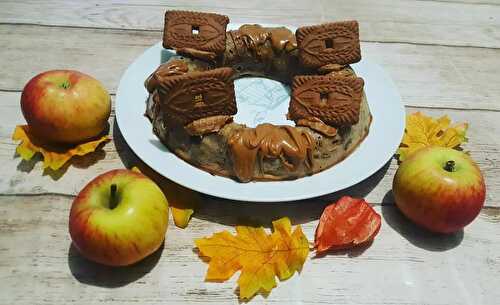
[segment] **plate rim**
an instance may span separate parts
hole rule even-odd
[[[364,64],[379,70],[385,80],[388,81],[387,86],[392,88],[392,93],[398,101],[398,111],[401,115],[400,120],[401,129],[399,135],[398,145],[385,150],[384,156],[378,159],[385,160],[379,165],[370,167],[363,175],[352,178],[349,182],[339,183],[327,190],[325,188],[311,192],[306,191],[299,194],[287,195],[289,194],[281,194],[278,198],[276,195],[260,196],[253,198],[248,198],[248,196],[239,196],[237,192],[226,192],[214,191],[208,187],[203,188],[198,185],[189,184],[175,175],[165,175],[163,171],[151,160],[144,155],[131,139],[127,138],[127,128],[123,120],[121,98],[127,75],[145,54],[159,48],[161,52],[161,40],[147,49],[130,64],[122,75],[116,92],[115,103],[115,119],[123,138],[132,151],[144,162],[156,172],[166,178],[185,187],[207,195],[238,201],[255,202],[279,202],[294,201],[308,199],[325,195],[340,191],[357,184],[367,179],[383,167],[391,159],[399,144],[404,132],[404,124],[405,110],[398,89],[388,74],[378,65],[364,59],[359,63],[352,66],[356,72],[356,65]],[[328,169],[314,175],[308,176],[294,180],[272,181],[254,181],[247,183],[241,183],[225,177],[213,176],[175,156],[178,162],[187,164],[194,169],[209,175],[215,179],[221,178],[240,185],[252,185],[271,184],[283,186],[285,184],[295,184],[300,183],[300,180],[327,173],[342,163],[359,150],[363,143],[366,143],[371,134],[370,131],[365,139],[360,144],[347,158]],[[368,103],[371,111],[373,107],[367,94]],[[369,129],[372,130],[374,121]]]

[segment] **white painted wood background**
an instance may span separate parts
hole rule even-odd
[[[302,225],[308,238],[312,241],[318,218],[325,204],[343,194],[366,197],[383,216],[382,230],[370,248],[327,256],[320,259],[308,259],[301,274],[279,284],[266,299],[260,295],[252,299],[251,304],[500,304],[500,264],[500,158],[500,0],[348,1],[298,1],[294,0],[256,1],[227,0],[167,1],[20,1],[1,0],[0,7],[0,304],[237,304],[235,277],[225,284],[203,283],[206,266],[193,251],[193,239],[248,222],[259,223],[268,227],[273,219],[285,216]],[[460,233],[450,236],[435,236],[418,229],[403,218],[394,206],[390,188],[397,165],[394,160],[369,179],[343,192],[305,201],[282,204],[258,204],[235,202],[206,197],[187,229],[181,230],[170,224],[164,249],[136,266],[122,269],[104,268],[85,261],[71,248],[67,225],[69,208],[75,194],[93,177],[110,169],[141,164],[124,142],[118,130],[112,129],[113,141],[104,147],[104,152],[78,159],[62,173],[42,173],[40,162],[22,162],[15,155],[15,144],[10,138],[13,128],[24,121],[19,106],[20,93],[26,81],[39,72],[57,68],[72,68],[91,74],[103,82],[113,95],[121,75],[129,64],[148,47],[160,40],[165,9],[186,9],[227,13],[233,22],[271,23],[298,25],[345,19],[356,19],[360,22],[363,56],[379,63],[390,73],[399,89],[408,112],[420,111],[433,116],[448,114],[453,120],[470,122],[469,141],[465,146],[482,169],[487,182],[487,197],[484,209],[476,221]]]

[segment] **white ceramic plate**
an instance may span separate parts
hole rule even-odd
[[[405,114],[397,88],[381,67],[365,60],[353,65],[355,72],[365,80],[365,90],[373,119],[368,136],[350,156],[338,164],[329,169],[314,175],[290,181],[240,183],[224,177],[214,176],[183,161],[164,147],[153,133],[149,120],[144,116],[146,101],[148,94],[143,85],[144,81],[158,66],[162,62],[166,61],[173,53],[165,51],[159,42],[147,50],[130,65],[120,80],[116,98],[116,116],[119,127],[126,141],[131,148],[146,164],[165,177],[188,188],[207,194],[228,199],[258,202],[276,202],[306,199],[338,191],[351,186],[365,179],[377,171],[392,157],[398,146],[404,132]],[[276,81],[260,78],[243,78],[235,82],[238,113],[235,117],[235,121],[253,126],[263,122],[294,125],[285,118],[289,100],[289,88]]]

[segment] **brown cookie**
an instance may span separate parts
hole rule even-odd
[[[228,16],[211,13],[206,13],[183,11],[167,11],[165,14],[165,20],[163,42],[164,48],[175,49],[188,48],[219,54],[224,53],[226,42],[226,28],[229,21]]]
[[[186,55],[191,57],[209,62],[214,62],[217,56],[217,54],[212,52],[203,51],[191,48],[177,48],[176,51],[178,55]]]
[[[310,128],[328,137],[333,137],[337,135],[337,129],[333,127],[326,124],[319,119],[315,117],[311,118],[305,119],[299,119],[296,121],[296,125],[299,126],[305,126]]]
[[[221,129],[228,123],[232,122],[232,116],[226,115],[215,115],[217,116],[212,116],[199,119],[187,124],[184,128],[189,135],[195,136],[199,136],[210,133],[217,132]]]
[[[160,106],[164,114],[164,120],[168,126],[167,127],[183,126],[199,119],[219,115],[235,115],[237,110],[235,99],[234,84],[231,78],[233,71],[231,68],[220,68],[201,72],[192,72],[177,76],[173,76],[162,79],[158,89]]]
[[[364,82],[362,78],[328,75],[321,76],[298,76],[294,77],[292,88],[292,93],[288,116],[291,119],[297,122],[301,119],[311,120],[311,118],[317,118],[326,124],[333,126],[353,125],[357,123],[359,119],[360,104],[362,99]]]
[[[319,25],[301,27],[297,29],[296,34],[297,42],[299,50],[299,59],[303,66],[310,68],[317,68],[329,64],[345,65],[357,62],[361,60],[360,44],[359,37],[359,30],[357,21],[346,21],[342,22],[327,23]]]
[[[157,87],[162,78],[164,78],[176,75],[181,75],[188,72],[189,68],[186,62],[179,60],[172,60],[168,62],[161,65],[147,78],[145,82],[145,86],[149,93],[153,93],[153,92]]]

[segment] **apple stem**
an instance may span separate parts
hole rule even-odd
[[[453,172],[455,168],[455,161],[451,160],[450,160],[448,161],[447,161],[444,167],[445,170],[449,172]]]
[[[117,205],[118,202],[116,196],[117,189],[117,185],[115,184],[111,184],[110,189],[110,202],[109,207],[110,209],[114,209]]]
[[[60,86],[61,87],[64,89],[68,89],[70,87],[70,83],[69,80],[67,80],[63,82]]]

